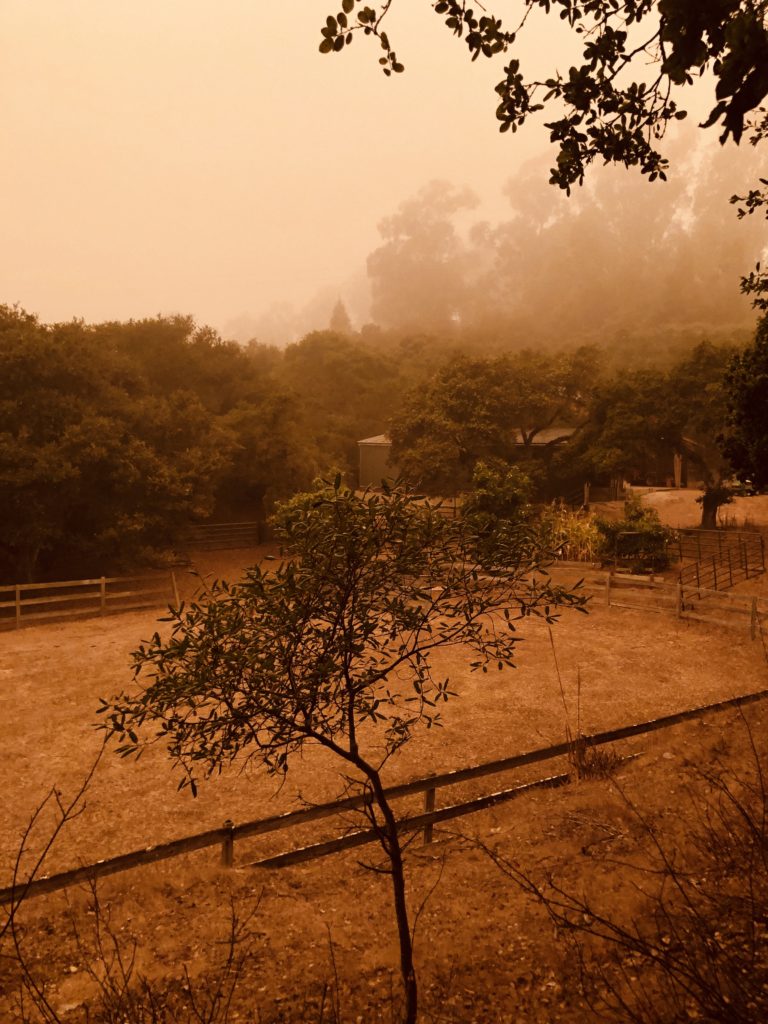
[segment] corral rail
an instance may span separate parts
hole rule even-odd
[[[0,890],[0,904],[14,903],[35,896],[213,846],[220,846],[222,863],[232,867],[235,840],[284,830],[364,807],[369,797],[359,794],[331,802],[237,825],[228,821],[221,827],[55,874],[22,881]],[[388,788],[386,794],[389,801],[420,793],[425,794],[425,813],[400,819],[397,827],[404,832],[424,829],[426,842],[430,839],[432,826],[437,822],[462,816],[518,797],[537,788],[561,786],[569,781],[569,775],[553,776],[520,786],[495,792],[452,806],[435,809],[436,792],[443,788],[522,767],[568,756],[573,750],[572,742],[558,744],[452,771],[428,776]],[[623,726],[581,738],[586,747],[594,747],[653,732],[682,722],[761,701],[768,697],[768,689],[683,711],[652,720]],[[377,840],[375,830],[364,830],[256,862],[247,866],[278,867],[312,859]]]
[[[158,607],[173,600],[178,604],[178,594],[174,573],[136,576],[113,577],[40,583],[0,585],[0,628],[19,628],[25,625],[76,617],[96,616]]]
[[[757,640],[763,637],[763,625],[768,619],[768,610],[758,596],[738,593],[733,594],[694,585],[686,586],[679,581],[675,583],[663,582],[637,577],[607,574],[603,586],[607,606],[637,611],[667,613],[674,615],[680,619],[733,628],[749,629],[751,640]]]

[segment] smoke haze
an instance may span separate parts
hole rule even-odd
[[[6,0],[0,13],[0,30],[8,44],[0,76],[7,157],[0,168],[4,244],[0,253],[0,293],[49,321],[82,317],[92,321],[184,312],[234,337],[282,344],[325,324],[341,296],[356,327],[371,318],[385,325],[443,329],[447,323],[537,336],[625,329],[640,316],[669,323],[748,324],[749,306],[738,297],[738,276],[754,265],[764,225],[737,223],[726,197],[744,182],[754,155],[747,147],[721,155],[712,132],[693,150],[684,130],[669,142],[683,154],[683,176],[652,187],[630,171],[599,174],[570,203],[547,184],[546,129],[533,124],[510,139],[495,130],[494,62],[471,64],[425,4],[402,4],[393,14],[391,32],[407,73],[390,80],[379,73],[376,51],[362,41],[340,56],[323,57],[316,51],[325,8],[315,0],[292,0],[290,6],[235,0],[224,9],[205,0],[104,4],[98,1]],[[534,29],[527,43],[531,63],[568,62],[568,33],[550,25]],[[434,247],[403,293],[391,264],[428,246],[430,230]],[[456,309],[442,310],[434,302],[450,278]],[[691,193],[691,171],[711,164],[703,187]],[[625,303],[627,282],[634,282],[635,299]]]

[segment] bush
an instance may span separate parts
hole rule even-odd
[[[530,477],[518,467],[499,460],[478,461],[473,472],[473,490],[465,497],[462,507],[462,517],[476,537],[479,560],[486,565],[502,561],[505,548],[512,543],[513,549],[521,529],[530,522],[533,512],[530,502],[533,486]]]
[[[743,718],[745,757],[724,757],[726,744],[714,748],[709,764],[687,765],[687,804],[681,804],[681,816],[670,815],[662,825],[656,816],[625,798],[638,839],[632,858],[605,858],[614,880],[606,889],[596,880],[580,880],[578,891],[547,874],[543,880],[533,877],[512,861],[480,844],[501,871],[544,907],[568,949],[568,962],[579,968],[582,993],[597,1019],[625,1024],[679,1024],[695,1020],[711,1024],[761,1024],[768,1019],[768,797],[766,787],[767,753],[762,729],[753,730]]]
[[[625,502],[625,518],[618,521],[596,519],[596,525],[604,540],[604,556],[617,565],[621,564],[633,571],[661,571],[669,565],[668,545],[673,536],[673,531],[661,525],[657,511],[643,507],[640,498],[632,493]]]

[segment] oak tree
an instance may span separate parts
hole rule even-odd
[[[749,482],[753,487],[761,490],[768,487],[768,312],[759,321],[753,344],[732,359],[725,377],[726,427],[722,441],[724,452],[739,479]]]

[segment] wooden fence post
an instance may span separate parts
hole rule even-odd
[[[17,584],[15,587],[15,611],[16,629],[20,628],[21,624],[21,587]]]
[[[611,588],[611,574],[609,571],[606,581],[606,603],[609,608],[611,604],[610,594]]]
[[[435,802],[436,792],[435,788],[431,788],[425,791],[424,804],[424,809],[425,813],[429,813],[435,810]],[[424,826],[423,841],[424,845],[431,843],[433,836],[433,826],[431,823]]]
[[[717,571],[716,564],[716,558],[714,554],[712,556],[713,580],[713,589],[716,590],[718,589]]]
[[[222,841],[221,856],[221,863],[224,868],[232,868],[234,863],[234,823],[231,819],[226,819],[223,824],[224,828],[228,830]]]
[[[100,579],[100,614],[105,616],[106,612],[106,578],[102,576]]]
[[[696,570],[697,594],[697,598],[700,599],[701,597],[700,591],[701,587],[700,580],[700,561],[697,560],[695,564]]]
[[[677,584],[676,604],[677,618],[682,617],[684,605],[683,596],[683,585],[679,580]]]
[[[750,630],[751,640],[756,640],[758,635],[759,628],[758,607],[757,597],[753,596],[751,600]]]
[[[729,577],[730,586],[733,586],[732,557],[731,559],[731,550],[730,546],[727,550],[728,557],[728,561]]]

